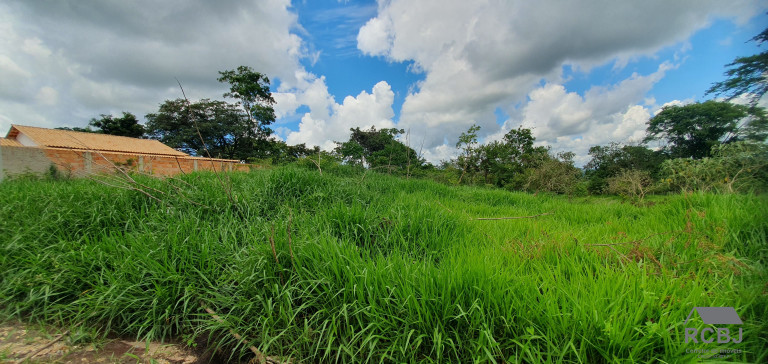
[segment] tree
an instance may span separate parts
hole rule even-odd
[[[224,94],[224,97],[230,97],[235,98],[242,107],[253,125],[252,126],[259,138],[266,138],[272,134],[272,130],[267,126],[272,124],[276,118],[273,106],[276,103],[272,96],[269,88],[270,82],[269,78],[258,72],[253,71],[250,67],[244,66],[240,66],[235,70],[219,71],[220,76],[217,81],[230,84],[230,91]]]
[[[534,168],[546,159],[549,150],[544,147],[534,147],[535,138],[530,129],[519,127],[506,133],[500,141],[494,141],[478,146],[477,133],[480,128],[474,124],[466,132],[461,134],[456,147],[462,151],[455,162],[461,171],[459,182],[466,179],[469,183],[474,183],[476,173],[481,172],[484,184],[493,184],[499,187],[506,187],[521,188],[525,182],[523,175],[527,169]]]
[[[337,146],[335,149],[335,153],[342,157],[342,161],[350,165],[361,166],[359,167],[365,166],[366,162],[366,157],[365,159],[366,152],[364,148],[356,141],[352,140],[347,140],[349,141],[341,143],[337,142]]]
[[[408,166],[419,167],[425,162],[414,150],[396,139],[397,136],[405,132],[403,129],[389,128],[377,129],[373,126],[367,130],[362,130],[358,127],[350,129],[351,133],[350,139],[346,142],[342,143],[337,142],[336,153],[342,156],[343,160],[348,163],[363,166],[367,164],[370,168],[386,167],[390,169],[394,167],[402,171],[407,171]]]
[[[257,146],[257,137],[256,132],[251,126],[248,118],[237,105],[231,104],[225,102],[206,99],[193,103],[189,103],[184,98],[174,100],[166,100],[160,107],[157,113],[147,114],[147,132],[150,137],[161,141],[165,144],[191,154],[214,157],[244,160],[254,155]]]
[[[673,158],[691,158],[698,159],[709,156],[711,150],[714,145],[742,140],[763,141],[768,135],[768,122],[765,111],[761,108],[710,100],[703,103],[697,103],[680,106],[676,105],[664,107],[661,112],[649,120],[645,141],[664,140],[668,143],[664,148]]]
[[[534,168],[544,161],[548,151],[545,147],[534,147],[535,137],[533,137],[531,129],[519,127],[508,131],[501,141],[494,141],[483,145],[477,148],[479,169],[483,174],[486,183],[492,183],[499,187],[514,185],[513,188],[520,188],[524,184],[523,175],[527,169]]]
[[[93,133],[98,133],[98,131],[93,129],[88,126],[84,128],[78,127],[57,127],[53,129],[59,130],[63,130],[80,132]]]
[[[592,158],[585,166],[585,174],[589,181],[588,190],[593,193],[601,193],[605,192],[608,186],[608,179],[619,175],[625,170],[629,170],[644,171],[654,178],[658,175],[661,163],[667,158],[663,152],[652,150],[640,145],[623,145],[613,142],[606,146],[594,146],[589,149],[589,154]]]
[[[258,142],[259,146],[255,150],[253,155],[250,161],[269,159],[273,165],[294,162],[301,158],[311,156],[315,156],[320,152],[320,148],[316,146],[312,148],[308,148],[305,143],[303,143],[291,146],[280,140],[276,140],[268,139],[267,142],[262,145]]]
[[[555,155],[551,155],[547,152],[542,155],[537,153],[538,160],[535,166],[526,169],[526,176],[525,183],[522,187],[526,190],[533,192],[543,191],[571,195],[576,191],[581,175],[581,171],[573,165],[573,159],[575,155],[573,152],[562,152]]]
[[[744,57],[739,57],[725,66],[730,68],[724,73],[728,78],[724,81],[715,83],[707,90],[707,94],[724,95],[730,100],[744,94],[749,95],[751,106],[756,106],[757,102],[768,92],[768,62],[768,50],[755,55]],[[761,44],[768,41],[768,27],[762,32],[750,40]]]
[[[507,170],[506,163],[508,152],[504,143],[498,141],[494,141],[477,147],[478,163],[478,168],[483,175],[484,184],[494,184],[500,187],[504,185],[505,177]]]
[[[471,126],[468,130],[460,135],[459,140],[456,145],[456,148],[460,148],[462,151],[458,158],[458,165],[462,168],[462,172],[458,182],[460,184],[464,176],[468,173],[472,176],[474,175],[474,169],[476,169],[477,161],[476,151],[478,143],[477,133],[481,128],[476,124]]]
[[[517,129],[513,129],[506,133],[503,138],[505,143],[508,147],[510,152],[509,156],[512,160],[512,162],[521,166],[533,156],[535,148],[533,146],[535,139],[532,134],[531,129],[523,128],[521,126]]]
[[[123,117],[115,117],[111,115],[101,114],[101,118],[99,119],[94,118],[90,120],[89,125],[99,129],[94,132],[100,133],[137,138],[141,138],[145,133],[145,129],[139,122],[134,114],[127,112],[123,112]]]

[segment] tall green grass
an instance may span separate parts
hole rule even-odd
[[[406,180],[378,174],[337,176],[290,167],[230,175],[234,205],[223,191],[217,175],[201,173],[181,177],[189,184],[138,177],[140,182],[156,189],[162,203],[135,191],[109,188],[89,180],[3,182],[0,190],[0,318],[21,318],[155,340],[208,338],[209,343],[232,353],[232,358],[248,357],[251,344],[268,355],[303,362],[544,362],[573,363],[628,362],[689,362],[698,358],[685,350],[709,346],[683,343],[683,321],[695,306],[734,306],[744,322],[743,343],[722,345],[744,351],[730,359],[752,362],[768,361],[768,294],[766,290],[768,200],[757,196],[697,194],[652,198],[647,206],[629,205],[612,198],[574,198],[448,186],[417,180]],[[548,212],[553,214],[524,219],[482,221],[478,217],[530,216]],[[224,320],[215,320],[203,307],[214,309]],[[275,256],[269,242],[274,230]]]

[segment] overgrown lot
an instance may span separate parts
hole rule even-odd
[[[697,194],[653,197],[640,207],[612,198],[573,198],[444,185],[371,173],[339,175],[286,167],[272,170],[227,175],[197,174],[162,181],[135,175],[145,192],[110,187],[92,180],[11,181],[0,184],[0,319],[20,319],[150,340],[180,339],[191,344],[201,338],[237,358],[251,357],[251,345],[266,355],[301,362],[651,362],[684,362],[698,360],[689,349],[716,348],[718,344],[684,344],[684,321],[694,306],[734,306],[744,322],[742,343],[722,344],[718,347],[743,350],[728,360],[763,362],[768,359],[768,275],[764,266],[768,261],[768,199],[760,196]],[[708,327],[696,317],[687,326]],[[477,220],[494,217],[528,217],[516,219]]]

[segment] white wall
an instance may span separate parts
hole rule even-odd
[[[23,133],[19,133],[16,138],[16,140],[24,146],[33,147],[37,147],[38,145],[31,139],[24,134]]]

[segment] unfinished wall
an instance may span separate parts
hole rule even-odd
[[[75,177],[86,177],[93,174],[116,173],[116,166],[131,171],[160,176],[172,176],[177,174],[198,171],[247,171],[251,169],[251,165],[238,163],[239,161],[191,157],[157,156],[135,154],[72,150],[68,149],[3,146],[0,158],[0,168],[6,178],[25,173],[43,174],[48,172],[52,164],[62,173]]]
[[[0,181],[9,178],[17,177],[24,174],[32,174],[41,175],[48,172],[52,164],[51,160],[47,157],[43,149],[32,147],[8,146],[0,146]]]

